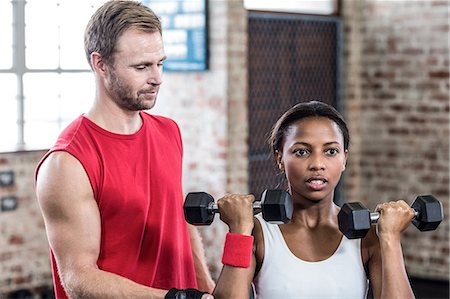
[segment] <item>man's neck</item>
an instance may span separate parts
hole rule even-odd
[[[94,104],[90,110],[84,115],[89,119],[102,128],[113,133],[120,134],[132,134],[137,132],[141,127],[143,122],[141,117],[139,111],[126,111],[116,106],[111,108],[111,105],[99,107],[99,105]]]

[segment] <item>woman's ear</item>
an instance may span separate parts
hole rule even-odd
[[[279,169],[282,171],[284,171],[284,165],[282,157],[282,153],[281,155],[280,151],[276,150],[275,153],[276,157],[276,161]]]
[[[346,167],[346,164],[348,156],[348,149],[346,149],[344,153],[344,159],[342,168],[342,172],[345,171]]]

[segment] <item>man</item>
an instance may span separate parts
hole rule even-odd
[[[203,292],[212,292],[214,284],[207,269],[200,238],[195,228],[187,225],[183,217],[182,168],[182,144],[179,129],[175,122],[165,117],[151,115],[142,111],[154,107],[162,79],[162,64],[165,59],[159,18],[146,6],[133,1],[109,1],[99,8],[90,20],[85,33],[85,48],[87,57],[95,76],[96,88],[95,100],[90,110],[75,120],[62,132],[55,145],[43,158],[36,169],[36,194],[44,218],[50,247],[56,298],[212,298]]]

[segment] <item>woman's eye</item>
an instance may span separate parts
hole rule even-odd
[[[304,156],[308,155],[309,151],[308,153],[308,150],[304,149],[296,149],[298,150],[294,150],[294,154],[297,156]]]
[[[339,153],[339,150],[338,149],[330,148],[332,149],[329,149],[325,152],[329,155],[335,155]]]

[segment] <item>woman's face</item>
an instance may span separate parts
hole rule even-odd
[[[316,202],[325,199],[333,199],[334,190],[340,179],[341,175],[345,168],[347,156],[347,152],[344,148],[343,136],[337,124],[333,121],[325,117],[309,117],[300,120],[290,125],[284,137],[282,153],[278,153],[278,161],[285,172],[288,182],[290,190],[294,198],[299,197]]]

